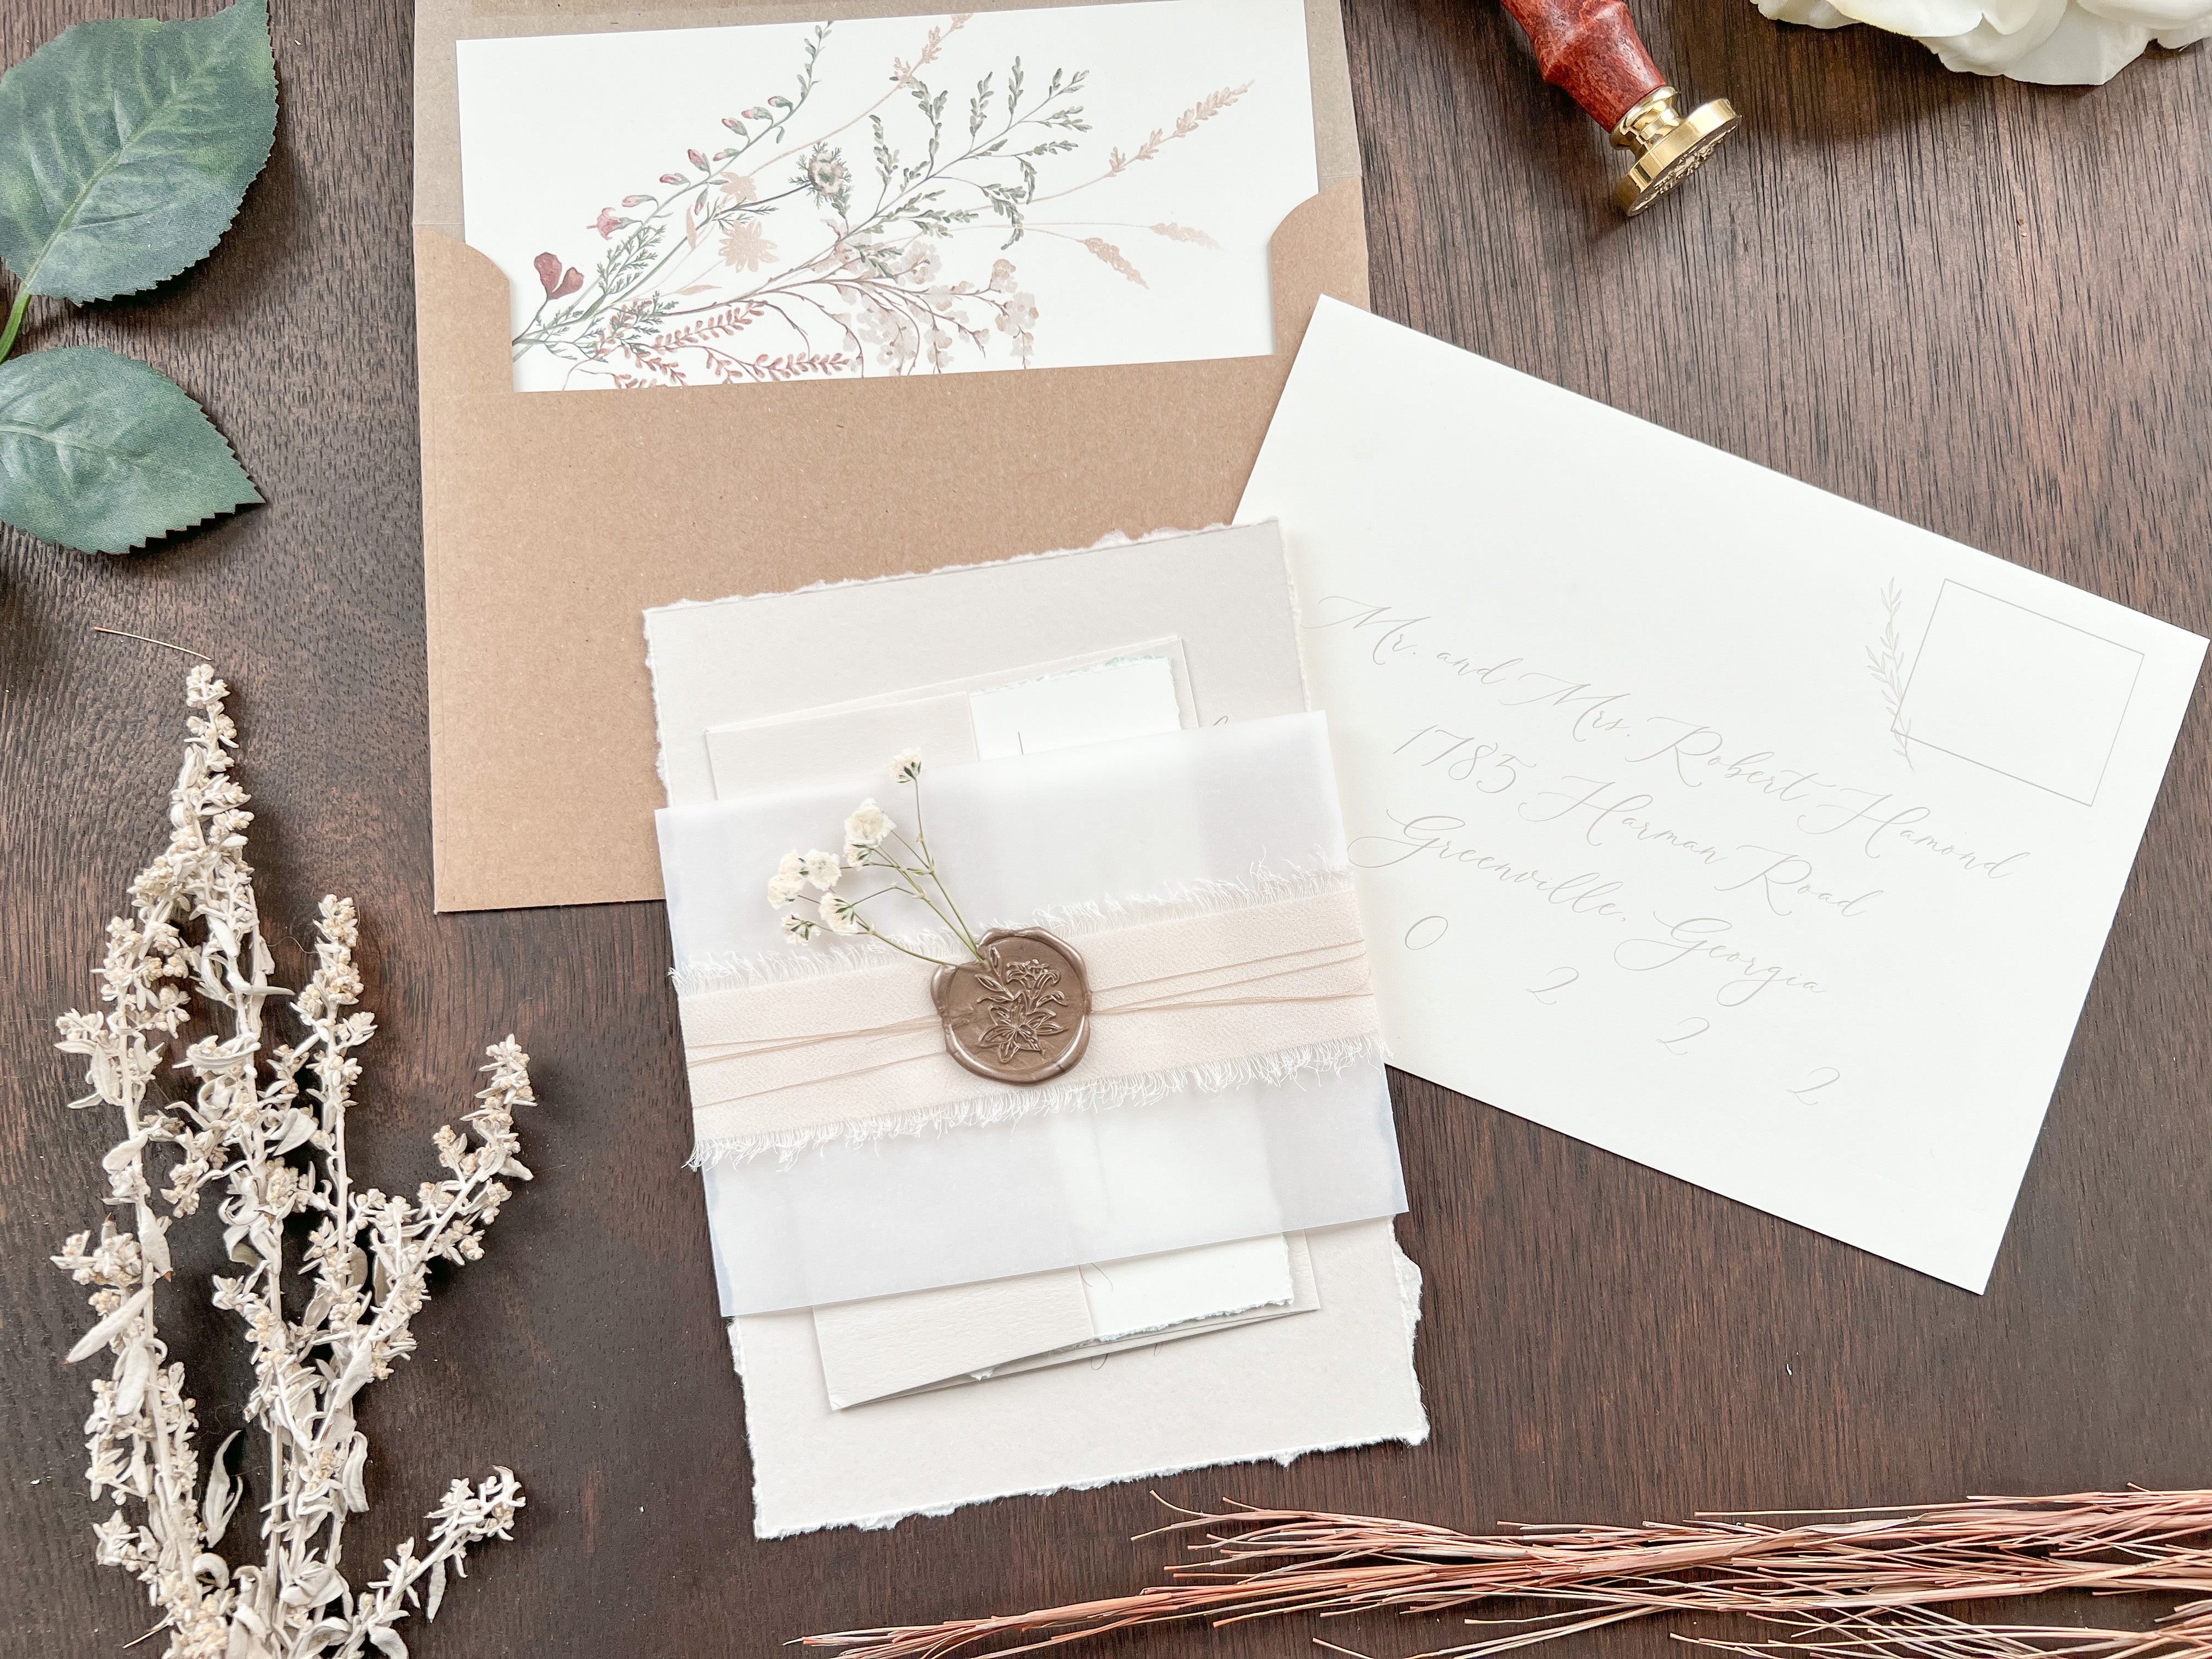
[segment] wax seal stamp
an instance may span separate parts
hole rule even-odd
[[[1002,1083],[1032,1085],[1064,1074],[1079,1061],[1088,1043],[1091,996],[1085,964],[1075,949],[1042,928],[989,930],[977,940],[980,960],[939,965],[932,978],[932,997],[943,1024],[946,1049],[953,1060],[973,1073]]]
[[[1693,173],[1739,124],[1738,114],[1726,99],[1711,100],[1684,117],[1676,109],[1677,93],[1656,67],[1621,0],[1504,0],[1507,9],[1525,31],[1547,80],[1565,90],[1608,134],[1614,147],[1633,151],[1637,159],[1615,189],[1615,203],[1632,216],[1644,211]]]

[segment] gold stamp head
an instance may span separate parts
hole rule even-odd
[[[1740,124],[1740,117],[1728,100],[1718,98],[1699,106],[1686,118],[1676,113],[1674,88],[1662,85],[1631,109],[1613,129],[1610,140],[1615,147],[1634,151],[1637,159],[1615,189],[1616,204],[1632,216],[1653,204],[1694,172]]]

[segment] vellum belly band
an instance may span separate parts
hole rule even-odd
[[[1263,890],[1240,902],[1146,920],[1146,905],[1118,907],[1093,928],[1053,921],[1079,945],[1091,971],[1093,1030],[1088,1052],[1074,1072],[1050,1085],[1025,1088],[986,1084],[948,1056],[925,964],[889,952],[846,970],[696,990],[679,999],[699,1158],[738,1156],[1063,1110],[1097,1109],[1189,1089],[1214,1090],[1376,1058],[1379,1052],[1378,1024],[1354,895],[1340,876],[1285,893]]]

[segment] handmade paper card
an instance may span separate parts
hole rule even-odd
[[[1168,639],[1000,672],[829,708],[709,728],[705,735],[715,796],[726,799],[765,783],[808,781],[866,763],[867,759],[914,747],[948,764],[1170,730],[1198,723],[1180,640]]]
[[[1350,842],[1393,1060],[1447,1085],[1972,1290],[1983,1289],[2200,665],[2205,641],[2143,615],[1875,514],[1341,305],[1317,311],[1243,501],[1241,517],[1279,519],[1292,563],[1310,680],[1332,718]]]
[[[1198,1338],[1002,1376],[981,1384],[902,1395],[840,1410],[830,1406],[813,1315],[804,1310],[732,1321],[752,1453],[756,1534],[774,1538],[837,1525],[886,1526],[913,1514],[940,1514],[968,1504],[1264,1458],[1287,1462],[1309,1451],[1394,1440],[1419,1444],[1430,1429],[1412,1361],[1421,1275],[1396,1247],[1388,1219],[1320,1230],[1306,1236],[1319,1308]]]
[[[517,389],[625,388],[1237,357],[1274,350],[1267,242],[1286,214],[1316,191],[1314,113],[1303,0],[1141,0],[1128,3],[687,29],[463,40],[458,44],[465,238],[508,276]]]
[[[766,742],[738,746],[720,728],[882,706],[927,689],[961,696],[894,747],[918,744],[945,716],[979,758],[986,735],[1014,730],[967,694],[1121,657],[1168,655],[1176,662],[1176,705],[1199,723],[1288,714],[1307,707],[1282,544],[1271,524],[1180,533],[908,575],[653,608],[644,615],[666,804],[678,807],[714,799],[720,788],[764,787],[791,780],[779,767],[789,754]],[[1161,720],[1153,731],[1176,724],[1160,696]]]
[[[662,611],[647,617],[671,805],[659,819],[690,1085],[723,1299],[743,1360],[760,1532],[873,1523],[994,1496],[1426,1432],[1409,1363],[1414,1277],[1387,1221],[1405,1202],[1323,723],[1307,714],[1279,540],[1262,526]],[[787,847],[830,837],[860,792],[879,796],[919,833],[926,777],[930,845],[960,848],[957,905],[979,926],[1048,926],[1085,964],[1087,1045],[1073,1070],[1026,1086],[981,1079],[952,1060],[927,968],[878,940],[790,941],[781,924],[813,911],[763,902],[763,874]],[[906,949],[943,951],[942,918],[889,894],[871,909]],[[882,756],[919,736],[952,763],[894,779]],[[988,1452],[962,1449],[971,1419],[993,1424]],[[840,674],[827,678],[819,641],[835,639]]]

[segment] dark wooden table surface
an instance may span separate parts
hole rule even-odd
[[[801,1632],[1030,1606],[1133,1586],[1163,1551],[1123,1541],[1155,1516],[1140,1486],[1006,1502],[895,1529],[756,1542],[738,1388],[714,1305],[658,905],[437,917],[432,911],[409,216],[409,0],[278,0],[275,24],[284,106],[274,160],[213,258],[150,296],[65,318],[41,301],[31,344],[97,340],[147,356],[204,401],[271,504],[152,552],[107,560],[0,539],[0,1654],[110,1654],[149,1622],[134,1583],[92,1563],[80,1441],[88,1378],[58,1364],[88,1316],[47,1254],[98,1217],[106,1122],[68,1111],[72,1066],[48,1047],[53,1012],[88,999],[103,923],[163,836],[184,659],[89,629],[134,629],[212,653],[237,688],[264,905],[294,969],[319,895],[352,893],[366,917],[369,1000],[382,1019],[356,1142],[387,1185],[429,1172],[428,1135],[462,1106],[480,1045],[513,1029],[535,1056],[544,1104],[526,1127],[539,1177],[416,1323],[421,1353],[366,1399],[374,1510],[349,1532],[349,1561],[396,1543],[453,1475],[512,1463],[531,1494],[516,1541],[489,1547],[414,1650],[435,1656],[763,1654]],[[1776,27],[1741,0],[1634,0],[1657,59],[1700,94],[1731,94],[1748,130],[1688,191],[1630,226],[1606,202],[1618,159],[1577,110],[1538,80],[1514,31],[1489,0],[1356,0],[1348,13],[1379,311],[1742,455],[2203,632],[2212,631],[2212,57],[2154,54],[2097,92],[1954,77],[1910,41]],[[1429,1276],[1418,1364],[1436,1427],[1431,1442],[1164,1481],[1167,1495],[1346,1508],[1470,1524],[2212,1481],[2211,723],[2200,706],[2186,726],[1987,1296],[1976,1297],[1413,1080],[1397,1091],[1412,1206],[1401,1236]],[[243,1379],[225,1320],[180,1344],[208,1419],[234,1425]],[[1158,1658],[1311,1652],[1297,1627],[1125,1639]],[[9,63],[110,0],[6,0],[0,54]],[[1347,1632],[1370,1652],[1409,1652],[1462,1639],[1443,1621]],[[1598,1632],[1562,1657],[1660,1655],[1658,1628]]]

